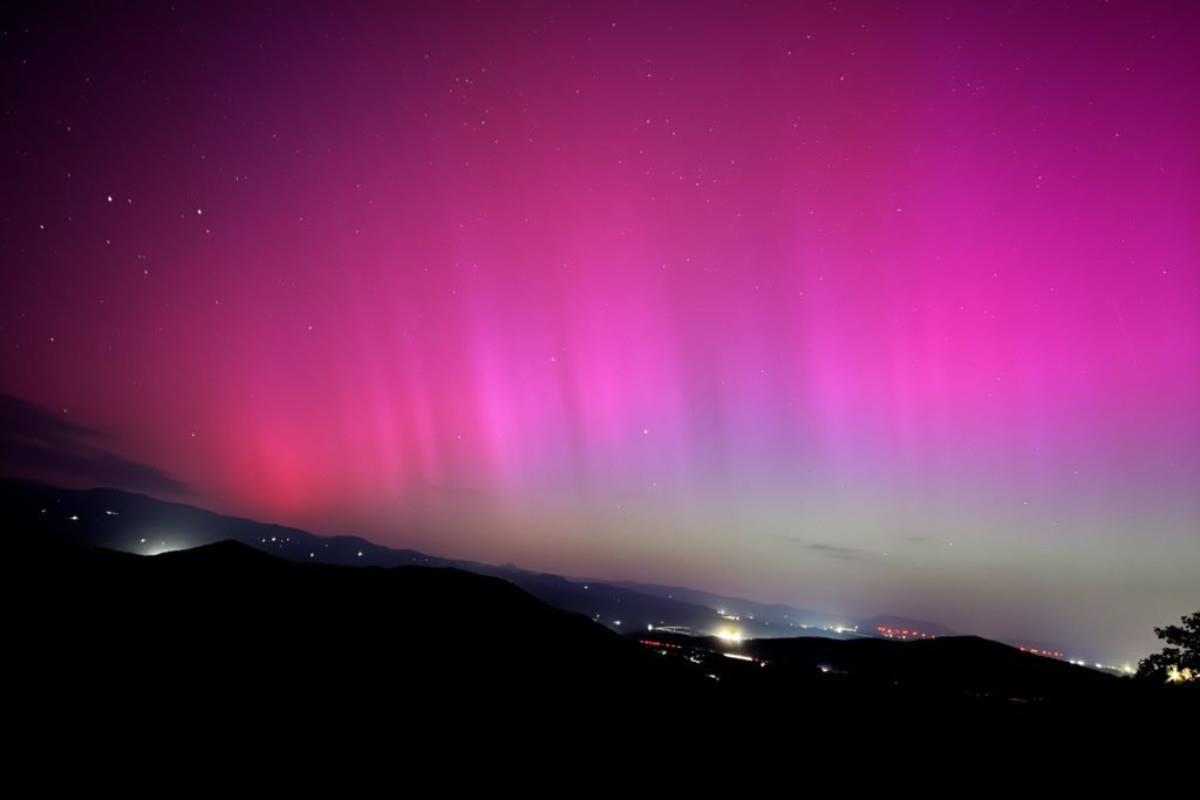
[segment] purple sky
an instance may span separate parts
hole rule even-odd
[[[436,3],[422,4],[198,4],[8,17],[0,30],[3,195],[0,199],[0,391],[102,433],[107,450],[185,483],[190,503],[329,533],[354,532],[388,544],[581,575],[673,582],[836,611],[908,613],[998,638],[1047,640],[1113,660],[1134,659],[1155,646],[1152,628],[1200,607],[1200,10],[1192,3]],[[170,497],[170,485],[131,475],[74,473],[59,482],[120,483]]]

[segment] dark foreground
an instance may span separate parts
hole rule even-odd
[[[651,735],[665,741],[718,737],[785,724],[796,741],[884,722],[909,726],[1057,726],[1076,731],[1096,720],[1108,726],[1195,716],[1197,695],[1116,678],[972,637],[905,643],[880,640],[774,639],[733,644],[646,631],[623,637],[581,616],[552,608],[505,581],[455,570],[416,567],[360,568],[289,562],[232,542],[150,557],[71,547],[13,547],[3,560],[9,721],[31,736],[80,735],[97,747],[113,746],[114,730],[133,730],[188,747],[208,739],[302,743],[391,731],[463,741],[501,731],[552,739],[561,745],[606,729],[625,740]]]

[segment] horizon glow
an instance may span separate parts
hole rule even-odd
[[[6,26],[4,112],[0,390],[103,435],[106,448],[186,484],[185,494],[127,485],[222,511],[431,552],[582,576],[668,583],[849,614],[895,613],[1008,640],[1051,642],[1118,664],[1155,649],[1152,629],[1200,606],[1200,9],[1184,3],[688,5],[688,9],[620,4],[416,4],[371,12],[326,5],[77,11],[70,20],[28,14]]]

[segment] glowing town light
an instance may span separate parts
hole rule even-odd
[[[743,639],[742,633],[737,629],[730,627],[726,627],[717,631],[715,635],[718,639],[724,642],[736,644],[741,643]]]
[[[1186,668],[1180,669],[1178,666],[1174,665],[1167,669],[1167,682],[1178,684],[1191,682],[1200,678],[1200,674],[1194,673],[1191,668]]]

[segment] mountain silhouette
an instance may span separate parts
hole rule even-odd
[[[677,625],[705,633],[718,629],[723,622],[717,610],[721,603],[707,602],[704,593],[681,594],[672,599],[652,586],[624,585],[597,580],[571,580],[510,565],[496,566],[465,560],[446,559],[409,549],[388,548],[354,536],[320,537],[299,529],[221,515],[198,508],[113,489],[66,490],[32,481],[0,480],[0,504],[5,509],[13,535],[31,537],[33,541],[67,543],[149,555],[226,540],[237,541],[288,560],[350,566],[393,567],[411,565],[454,568],[505,579],[555,607],[582,614],[617,631],[644,629],[649,625]],[[741,626],[748,635],[780,635],[786,633],[785,612],[780,612],[773,628],[771,618],[742,620]],[[794,620],[819,618],[809,612],[792,609]]]
[[[842,724],[847,720],[922,715],[1023,722],[1179,713],[1160,690],[975,637],[904,641],[864,638],[754,638],[732,641],[633,624],[626,634],[597,623],[591,602],[643,619],[650,614],[694,613],[703,625],[716,611],[677,600],[502,567],[469,571],[412,551],[378,550],[393,566],[362,566],[361,540],[324,540],[298,530],[234,519],[119,492],[71,492],[16,482],[2,482],[3,513],[7,522],[0,573],[8,613],[14,712],[36,726],[64,716],[94,720],[135,717],[144,725],[173,729],[186,719],[209,725],[247,716],[275,736],[293,726],[360,726],[369,718],[425,720],[545,718],[547,725],[560,725],[562,715],[612,721],[663,715],[691,726],[740,723],[746,713]],[[148,526],[188,535],[187,548],[148,555],[117,551],[113,546],[151,543]],[[296,556],[295,546],[314,548],[326,544],[340,565]],[[288,559],[262,545],[283,538]],[[242,540],[211,538],[233,532]]]

